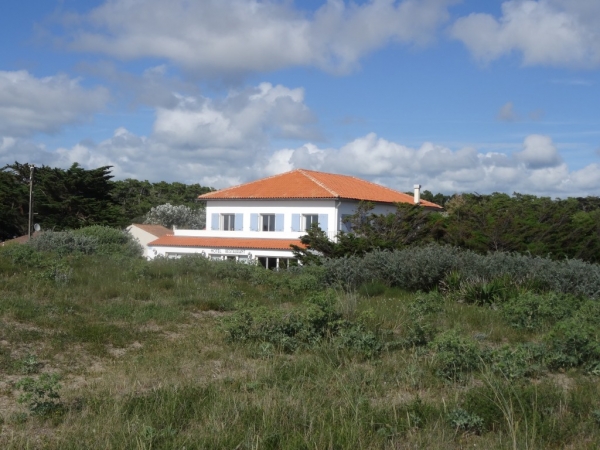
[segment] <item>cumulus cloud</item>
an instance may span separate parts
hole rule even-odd
[[[523,163],[527,168],[536,169],[551,168],[560,165],[562,161],[555,146],[549,136],[535,135],[530,135],[524,140],[523,150],[514,154],[517,160]]]
[[[524,139],[522,150],[514,153],[491,152],[483,153],[469,147],[453,150],[443,146],[427,142],[415,149],[379,137],[372,133],[337,148],[320,148],[310,143],[295,149],[285,149],[275,152],[271,158],[273,168],[279,172],[299,167],[354,175],[375,181],[403,191],[409,190],[414,183],[422,184],[424,189],[449,193],[458,192],[519,192],[553,196],[592,195],[600,188],[600,167],[595,163],[577,171],[571,171],[561,158],[552,140],[548,136],[530,135]]]
[[[293,66],[314,66],[333,71],[347,71],[353,68],[363,56],[392,41],[408,44],[422,45],[432,40],[438,27],[448,19],[447,7],[456,0],[371,0],[362,4],[340,0],[329,0],[311,15],[293,8],[293,2],[260,0],[211,0],[190,2],[186,0],[109,0],[84,16],[69,16],[68,26],[78,23],[79,27],[71,30],[68,45],[72,50],[97,52],[123,59],[133,59],[147,57],[164,58],[196,73],[226,74],[273,70]]]
[[[218,101],[200,97],[181,97],[178,105],[174,108],[158,108],[154,128],[154,139],[170,146],[199,152],[198,156],[204,156],[232,161],[239,161],[268,146],[269,139],[278,137],[296,139],[314,139],[319,137],[319,133],[315,126],[316,120],[304,103],[304,91],[300,89],[291,89],[280,85],[274,86],[269,83],[262,83],[258,87],[245,90],[231,92],[225,99]]]
[[[17,160],[68,168],[75,161],[86,167],[113,165],[115,176],[122,178],[130,177],[198,182],[216,186],[223,186],[275,170],[276,161],[269,161],[272,140],[280,138],[285,139],[319,140],[320,136],[315,119],[304,103],[304,90],[266,83],[262,83],[255,87],[229,93],[224,99],[213,99],[197,96],[176,95],[177,104],[170,108],[163,106],[157,108],[152,134],[148,136],[139,136],[124,128],[118,128],[111,137],[98,143],[85,141],[69,148],[60,148],[51,151],[25,140],[6,137],[0,139],[0,163],[9,163]]]
[[[221,188],[298,168],[302,168],[354,175],[404,191],[410,190],[413,184],[418,183],[430,191],[450,193],[459,192],[517,192],[559,197],[596,195],[600,187],[600,165],[595,163],[572,172],[559,156],[556,147],[549,137],[536,135],[525,137],[520,152],[482,152],[470,147],[455,149],[427,142],[415,149],[379,137],[372,133],[354,140],[338,148],[321,147],[308,143],[296,148],[286,148],[272,151],[266,146],[259,152],[250,151],[238,160],[227,160],[217,154],[208,155],[200,143],[193,149],[173,147],[154,136],[146,137],[138,136],[123,128],[118,128],[111,137],[99,143],[83,142],[69,148],[61,148],[52,151],[24,140],[8,139],[0,140],[0,163],[13,161],[10,157],[16,153],[27,155],[28,161],[66,168],[76,161],[85,167],[114,166],[113,173],[117,178],[132,178],[197,183]]]
[[[502,3],[502,17],[496,18],[490,14],[474,13],[458,19],[451,28],[451,35],[464,43],[475,57],[485,63],[515,52],[521,53],[525,65],[581,66],[588,67],[600,65],[600,32],[597,25],[600,20],[600,2],[589,0],[511,0]]]
[[[64,75],[59,75],[37,79],[26,71],[0,71],[0,135],[16,137],[30,136],[38,132],[51,133],[59,131],[63,126],[83,120],[104,107],[109,97],[108,91],[103,88],[86,89],[80,85],[80,81]]]

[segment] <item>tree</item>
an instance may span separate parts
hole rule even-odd
[[[179,205],[175,206],[167,203],[151,208],[146,217],[144,223],[149,224],[156,224],[171,228],[175,226],[179,228],[196,229],[204,229],[206,221],[206,213],[204,208],[193,209],[184,205]]]
[[[42,166],[35,169],[34,176],[33,191],[35,222],[40,223],[43,229],[59,230],[77,228],[90,225],[124,225],[123,217],[120,210],[111,197],[110,166],[87,170],[74,163],[69,169],[51,168],[47,166]],[[15,163],[4,167],[1,181],[2,205],[8,207],[5,220],[10,220],[12,224],[7,228],[25,234],[27,229],[28,211],[28,190],[30,171],[29,164]]]
[[[199,195],[212,191],[212,188],[203,186],[196,184],[188,185],[176,182],[172,183],[168,183],[163,181],[156,183],[152,183],[146,180],[142,181],[134,179],[127,179],[113,182],[112,197],[120,206],[124,216],[128,218],[129,222],[138,222],[143,221],[146,214],[154,207],[168,203],[172,205],[184,205],[196,210],[201,207],[197,201]]]
[[[348,220],[352,232],[339,232],[335,241],[329,240],[326,233],[316,226],[307,231],[307,234],[300,239],[304,247],[292,245],[295,256],[304,264],[320,264],[320,256],[334,258],[355,255],[361,255],[375,249],[399,249],[413,244],[424,243],[440,239],[443,234],[441,214],[425,210],[422,206],[399,203],[394,213],[388,214],[372,214],[373,204],[368,202],[361,202],[356,211]]]
[[[10,239],[27,233],[28,215],[28,185],[29,173],[26,180],[20,179],[8,165],[0,170],[0,240]]]

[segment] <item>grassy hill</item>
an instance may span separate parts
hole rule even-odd
[[[380,449],[421,448],[600,448],[600,307],[590,284],[587,296],[577,292],[577,283],[558,282],[552,289],[539,278],[477,277],[456,267],[418,292],[384,276],[352,282],[341,279],[339,266],[308,267],[277,273],[251,266],[210,262],[199,257],[147,262],[126,252],[104,252],[87,239],[84,253],[63,235],[60,252],[24,245],[0,248],[0,447],[8,449],[37,448],[63,449],[98,448]],[[595,265],[587,274],[593,279]]]

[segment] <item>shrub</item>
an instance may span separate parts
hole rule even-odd
[[[436,290],[429,293],[418,293],[414,301],[410,303],[408,310],[409,314],[404,341],[404,347],[423,346],[429,343],[433,338],[437,331],[429,316],[443,310],[443,297]]]
[[[403,288],[409,290],[419,290],[428,291],[440,285],[448,289],[464,280],[482,280],[486,285],[479,285],[480,297],[508,299],[517,287],[535,287],[539,290],[552,291],[600,299],[600,265],[574,260],[555,261],[545,258],[502,252],[498,252],[482,255],[455,247],[431,244],[421,247],[413,247],[391,251],[375,251],[368,253],[363,257],[353,256],[333,259],[325,257],[322,262],[326,284],[340,286],[346,289],[354,289],[371,280],[381,280],[384,284]]]
[[[104,226],[91,226],[72,231],[59,231],[61,232],[48,231],[41,233],[28,242],[28,245],[35,250],[41,252],[53,252],[61,256],[72,254],[107,254],[111,255],[116,254],[133,257],[141,256],[143,251],[139,243],[131,236],[127,233],[123,231]]]
[[[515,328],[534,330],[538,329],[544,325],[551,325],[561,320],[571,316],[578,310],[582,303],[581,299],[569,294],[553,293],[537,294],[530,292],[523,292],[507,302],[502,306],[502,313],[504,317],[511,326]]]
[[[585,365],[591,368],[595,367],[600,361],[600,332],[597,327],[576,319],[569,319],[558,323],[544,339],[548,352],[546,359],[549,368],[554,369],[576,367]]]
[[[119,254],[134,257],[140,257],[143,253],[143,249],[137,240],[133,238],[130,234],[125,231],[106,226],[95,225],[72,231],[76,235],[91,237],[96,239],[97,245],[94,252],[100,254]]]
[[[481,305],[497,303],[501,303],[510,298],[516,294],[516,289],[513,283],[505,276],[494,278],[490,280],[477,276],[477,277],[465,279],[460,282],[456,293],[459,299],[467,303]]]
[[[483,419],[475,414],[467,412],[466,410],[459,408],[454,409],[448,414],[447,419],[450,424],[457,432],[459,431],[480,434],[483,428],[484,423]]]
[[[315,294],[304,303],[289,310],[255,307],[246,308],[235,313],[231,316],[223,319],[223,326],[230,342],[270,344],[281,351],[291,353],[303,348],[311,347],[329,341],[336,349],[347,350],[360,354],[365,357],[372,357],[379,353],[385,346],[382,334],[377,330],[369,330],[364,323],[345,320],[336,310],[336,298],[330,293]]]
[[[462,381],[465,374],[471,372],[479,367],[482,356],[478,346],[476,342],[460,335],[457,330],[450,330],[437,336],[430,345],[434,352],[434,365],[437,375],[445,379],[452,381]]]
[[[40,254],[33,246],[15,243],[6,246],[0,247],[0,254],[11,262],[14,266],[32,268],[42,266],[45,262],[44,255]]]
[[[16,387],[23,391],[18,400],[21,403],[27,404],[31,414],[44,417],[63,412],[64,406],[60,399],[59,391],[61,387],[59,383],[60,377],[56,374],[51,374],[43,373],[36,379],[28,377],[22,379],[16,383]]]
[[[506,345],[491,351],[487,358],[491,365],[492,372],[499,374],[505,379],[514,380],[535,375],[541,371],[541,367],[536,364],[536,356],[532,350],[526,345],[521,344],[514,347]]]
[[[91,254],[95,251],[98,243],[95,237],[80,235],[76,234],[71,231],[63,231],[59,232],[47,231],[31,239],[27,244],[33,247],[36,251],[49,252],[54,252],[61,256],[74,253]]]

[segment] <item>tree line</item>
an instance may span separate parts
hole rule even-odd
[[[423,191],[422,198],[444,206],[444,212],[430,212],[419,206],[399,204],[394,214],[382,215],[373,214],[368,203],[361,204],[350,220],[353,233],[340,233],[336,242],[331,241],[318,229],[311,230],[301,240],[310,250],[296,249],[297,256],[306,262],[316,259],[313,249],[328,257],[339,257],[366,253],[375,249],[391,250],[432,242],[452,245],[484,253],[498,251],[525,253],[557,259],[574,258],[600,263],[600,197],[555,199],[530,195],[495,193],[489,195],[463,194],[450,196]],[[88,170],[75,163],[68,170],[43,166],[35,168],[33,189],[35,221],[45,230],[75,229],[92,225],[104,225],[122,228],[134,222],[143,222],[152,209],[152,215],[168,215],[187,222],[203,221],[202,204],[197,203],[197,196],[214,189],[197,184],[191,184],[143,181],[132,179],[113,181],[110,165]],[[0,169],[0,241],[27,234],[30,165],[16,162]],[[175,211],[178,206],[186,206],[193,211]]]
[[[146,214],[153,208],[163,204],[184,205],[194,210],[203,208],[203,205],[196,202],[197,196],[214,189],[198,184],[191,184],[141,181],[136,179],[112,180],[111,165],[87,170],[75,163],[70,168],[65,169],[43,166],[35,168],[33,180],[34,222],[39,223],[43,230],[62,230],[79,228],[92,225],[103,225],[122,228],[133,222],[143,222]],[[30,165],[16,162],[0,169],[0,241],[27,234],[29,203],[29,191]]]
[[[416,205],[399,204],[394,214],[382,215],[371,213],[372,205],[363,202],[349,221],[353,233],[340,233],[336,242],[329,240],[325,234],[317,228],[312,229],[301,240],[307,249],[295,247],[296,254],[303,262],[318,262],[314,250],[328,257],[342,257],[352,255],[360,255],[375,249],[389,250],[433,242],[452,245],[482,253],[501,251],[523,253],[555,259],[574,258],[600,264],[600,197],[589,197],[554,199],[530,195],[495,193],[489,195],[463,194],[450,197],[439,194],[424,193],[422,198],[444,204],[444,212],[433,212]]]

